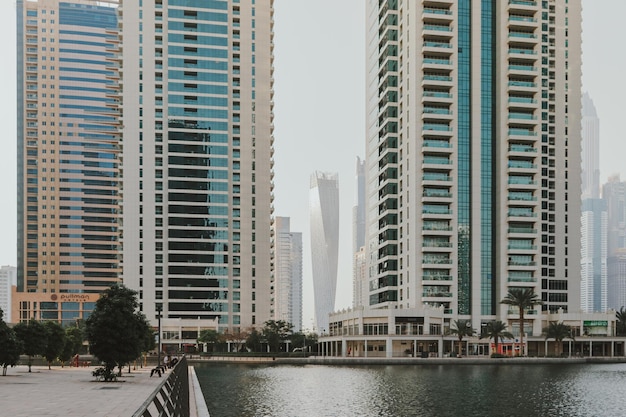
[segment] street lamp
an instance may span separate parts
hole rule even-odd
[[[156,307],[158,323],[157,347],[157,367],[161,365],[161,314],[162,308],[161,304],[157,304]]]

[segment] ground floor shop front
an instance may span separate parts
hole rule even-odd
[[[361,336],[350,336],[348,337],[324,337],[319,341],[318,352],[321,356],[340,357],[381,357],[392,358],[396,357],[439,358],[460,356],[489,356],[493,353],[499,353],[505,356],[518,356],[522,345],[518,340],[505,341],[498,344],[497,350],[493,340],[474,338],[466,338],[460,344],[457,338],[447,336],[443,337],[420,337],[416,338]],[[559,342],[537,338],[531,338],[525,341],[527,356],[536,357],[552,357],[556,356],[575,357],[621,357],[626,356],[626,338],[620,337],[582,337],[577,339],[569,339]]]

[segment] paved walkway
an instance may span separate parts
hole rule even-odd
[[[91,372],[97,367],[71,368],[54,367],[50,370],[43,366],[32,367],[32,372],[28,374],[28,367],[23,365],[8,369],[7,376],[2,376],[0,367],[0,416],[23,417],[43,417],[60,416],[75,417],[79,416],[88,417],[130,417],[143,403],[164,378],[150,377],[150,368],[138,368],[129,374],[127,366],[118,382],[96,382]]]

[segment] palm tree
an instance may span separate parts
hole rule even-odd
[[[471,321],[466,319],[457,319],[459,320],[454,320],[453,324],[455,325],[455,328],[451,328],[450,331],[451,334],[456,334],[458,338],[458,352],[457,356],[461,358],[462,348],[461,350],[462,341],[465,336],[472,336],[476,334],[476,330],[471,327]]]
[[[551,321],[548,326],[542,330],[546,333],[546,340],[552,338],[556,340],[555,352],[556,356],[560,356],[561,352],[562,342],[565,338],[570,337],[573,339],[571,328],[569,325],[565,325],[563,322]]]
[[[616,312],[617,323],[617,327],[616,331],[618,336],[621,336],[626,335],[626,311],[623,306],[622,306],[619,311]]]
[[[505,338],[510,339],[515,338],[512,334],[506,330],[507,324],[499,320],[489,321],[486,326],[485,331],[481,336],[481,338],[485,338],[494,339],[495,349],[495,353],[499,353],[498,348],[499,342],[504,340]]]
[[[501,302],[502,304],[506,304],[518,307],[519,311],[519,316],[520,338],[521,348],[520,352],[521,356],[525,356],[524,341],[524,315],[526,310],[530,309],[536,305],[542,305],[543,303],[539,297],[535,292],[533,288],[510,288],[506,296]]]

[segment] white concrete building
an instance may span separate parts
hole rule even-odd
[[[365,201],[366,196],[365,187],[365,161],[357,156],[355,175],[356,197],[356,201],[353,207],[352,217],[353,225],[352,223],[353,242],[352,246],[353,254],[353,307],[363,306],[363,294],[362,290],[363,282],[363,277],[362,273],[364,272],[363,263],[365,259],[364,247],[365,243],[365,216],[366,212]]]
[[[421,1],[369,0],[367,8],[367,210],[368,308],[376,309],[443,308],[444,320],[469,319],[475,329],[492,320],[506,321],[515,335],[520,333],[517,322],[518,312],[500,303],[510,288],[532,288],[546,303],[527,313],[526,334],[541,335],[541,312],[580,311],[581,67],[581,0],[473,2],[469,0],[425,0]]]
[[[274,320],[281,320],[293,324],[293,332],[299,332],[303,329],[302,309],[302,233],[290,231],[290,217],[275,217],[273,226],[275,246],[274,253],[274,297],[273,316]]]
[[[3,312],[3,321],[7,323],[12,323],[12,293],[13,289],[17,284],[17,268],[13,266],[5,265],[0,267],[0,308]]]

